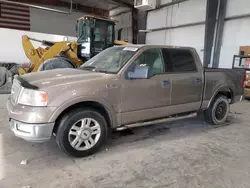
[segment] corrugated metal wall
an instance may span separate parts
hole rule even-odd
[[[111,19],[113,19],[117,21],[115,28],[115,38],[118,39],[118,32],[121,28],[121,40],[130,42],[132,43],[133,34],[132,33],[132,13],[130,8],[124,7],[118,7],[118,8],[111,10],[110,11],[110,15]]]
[[[36,32],[52,34],[75,36],[76,36],[76,20],[85,14],[82,12],[77,12],[73,11],[71,15],[57,14],[59,13],[51,12],[46,12],[42,10],[31,8],[30,9],[30,23],[31,31]],[[67,11],[69,9],[65,8],[61,8],[59,9]],[[58,7],[54,7],[50,6],[52,8],[56,8]]]
[[[204,38],[205,28],[205,23],[206,4],[206,0],[189,0],[181,3],[148,12],[147,25],[147,29],[153,29],[153,32],[147,33],[146,39],[146,43],[151,44],[160,44],[173,45],[190,46],[195,47],[202,60],[203,58]],[[250,13],[250,0],[228,0],[225,25],[223,34],[222,43],[219,66],[225,68],[230,68],[232,64],[233,55],[239,53],[239,46],[246,45],[250,45],[250,39],[249,35],[250,27],[250,17],[246,16]],[[171,2],[171,0],[161,0],[162,4]],[[245,14],[245,17],[236,19],[231,17],[237,16],[241,16]],[[167,27],[166,30],[162,28]]]
[[[154,29],[167,27],[169,29],[165,29],[148,33],[146,37],[146,43],[151,44],[181,45],[182,46],[191,46],[196,48],[201,57],[203,56],[204,40],[205,25],[203,24],[192,26],[184,26],[194,23],[205,21],[206,0],[192,0],[185,2],[166,7],[156,10],[150,11],[148,14],[147,25],[147,29]],[[165,0],[164,3],[170,2]]]
[[[233,54],[238,54],[239,52],[239,46],[250,46],[250,17],[241,18],[237,19],[229,19],[235,16],[238,16],[250,14],[250,0],[228,0],[227,7],[226,15],[226,19],[223,36],[222,41],[221,53],[220,58],[220,67],[230,68],[232,66],[232,62]]]

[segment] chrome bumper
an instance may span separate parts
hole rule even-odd
[[[14,132],[15,136],[16,136],[23,139],[27,141],[34,142],[45,142],[51,139],[54,123],[40,124],[29,124],[10,119],[9,123],[10,129]]]

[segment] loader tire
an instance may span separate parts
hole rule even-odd
[[[5,86],[7,74],[7,69],[4,67],[0,67],[0,86],[1,88],[4,84]]]
[[[54,57],[56,58],[52,58],[47,60],[42,64],[40,66],[38,70],[38,71],[42,71],[55,69],[64,68],[75,68],[74,64],[66,58],[62,57]]]

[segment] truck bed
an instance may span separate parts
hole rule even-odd
[[[230,92],[232,93],[232,102],[233,104],[235,98],[244,94],[244,88],[242,87],[242,83],[244,79],[245,75],[245,70],[241,69],[234,69],[214,68],[204,68],[204,78],[205,82],[204,95],[204,101],[211,99],[220,87],[221,88],[225,87],[230,88]]]

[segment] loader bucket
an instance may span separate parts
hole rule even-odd
[[[12,75],[13,74],[4,67],[0,67],[0,94],[9,94],[11,93],[12,79],[13,81]]]

